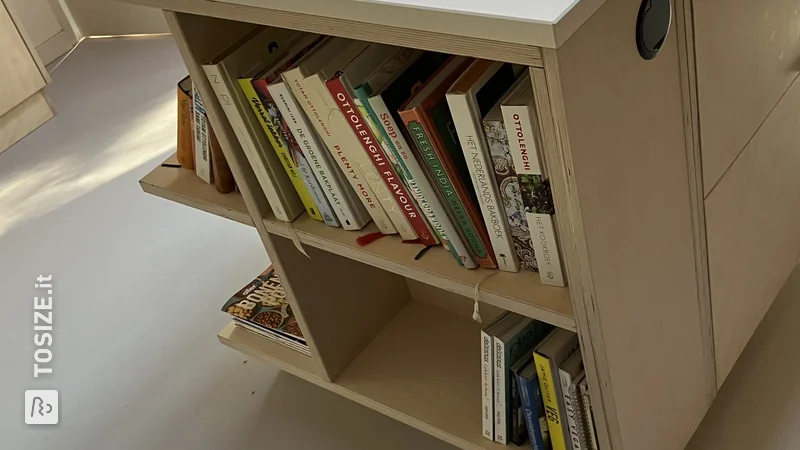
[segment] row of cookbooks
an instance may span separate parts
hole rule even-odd
[[[461,266],[492,268],[515,272],[522,270],[539,271],[543,284],[565,285],[553,225],[553,208],[548,183],[542,175],[532,86],[526,68],[515,65],[273,28],[256,28],[202,66],[278,220],[290,222],[303,213],[330,226],[359,231],[372,220],[382,234],[398,234],[404,239],[429,246],[443,244]]]
[[[515,313],[506,312],[484,327],[481,333],[482,433],[485,438],[503,444],[524,445],[527,440],[533,450],[598,450],[590,396],[576,333],[551,326]]]

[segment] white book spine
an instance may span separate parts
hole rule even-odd
[[[475,190],[499,269],[504,271],[515,272],[519,270],[516,253],[510,233],[504,207],[502,205],[494,173],[493,165],[489,156],[485,135],[482,127],[479,123],[480,118],[477,109],[467,94],[453,94],[448,93],[446,97],[470,174],[473,186]]]
[[[332,100],[325,86],[315,86],[311,88],[298,69],[294,69],[283,73],[284,80],[298,101],[335,160],[357,194],[362,203],[379,229],[384,234],[393,234],[397,231],[369,184],[364,174],[357,163],[349,159],[349,154],[345,154],[342,143],[336,138],[329,126],[327,120],[328,114],[340,112]],[[323,94],[327,94],[328,101],[323,101],[327,98]]]
[[[276,188],[271,181],[264,162],[251,137],[237,107],[234,103],[233,97],[236,93],[235,88],[228,85],[218,65],[204,65],[203,68],[227,118],[240,144],[247,159],[250,164],[263,191],[277,219],[290,223],[295,217],[289,217],[277,192]]]
[[[200,92],[193,86],[193,97],[194,127],[193,131],[195,158],[195,170],[198,177],[209,184],[213,183],[213,175],[211,163],[210,141],[209,139],[208,122],[205,109]]]
[[[494,440],[494,416],[493,391],[494,387],[493,382],[493,337],[482,330],[481,333],[481,362],[482,398],[482,409],[481,413],[482,419],[482,433],[485,438],[490,440]]]
[[[555,286],[565,286],[565,283],[556,238],[552,216],[548,214],[532,213],[526,213],[532,235],[532,242],[536,256],[541,280],[543,284]]]
[[[355,105],[350,103],[342,93],[335,94],[329,90],[326,83],[318,74],[303,80],[312,86],[325,104],[333,105],[337,110],[329,113],[328,121],[333,133],[342,144],[342,148],[349,159],[355,162],[364,175],[368,183],[397,232],[404,240],[415,240],[419,237],[398,201],[390,190],[391,183],[402,183],[392,176],[390,181],[384,180],[375,163],[373,158],[380,158],[385,160],[375,142],[368,136],[364,142],[350,126],[355,125],[362,133],[366,133],[364,119]],[[352,100],[357,97],[347,87],[346,81],[338,79]],[[403,197],[404,204],[411,202],[411,198]],[[375,155],[370,154],[374,151]]]
[[[355,197],[355,192],[346,185],[341,171],[333,167],[330,156],[323,147],[316,133],[307,120],[296,100],[289,90],[285,82],[278,82],[267,86],[282,116],[289,126],[295,139],[303,150],[309,161],[311,167],[327,198],[345,230],[358,230],[364,227],[369,221],[369,214]]]
[[[375,96],[368,99],[381,124],[375,124],[383,127],[398,153],[398,157],[407,170],[407,180],[412,191],[417,198],[418,203],[426,215],[430,223],[446,243],[462,262],[466,268],[476,268],[477,266],[446,212],[444,207],[437,196],[435,189],[428,180],[423,169],[414,155],[382,97]]]
[[[540,163],[534,124],[534,118],[531,105],[523,106],[505,106],[501,106],[504,123],[509,136],[509,148],[520,183],[521,188],[532,180],[541,181],[543,175]],[[558,244],[551,215],[532,211],[530,205],[524,204],[531,234],[532,242],[538,265],[540,277],[543,284],[558,286],[565,286],[564,276],[559,254]]]
[[[506,431],[507,429],[506,404],[506,398],[505,394],[506,384],[507,370],[505,362],[505,345],[498,337],[493,337],[494,379],[494,390],[493,394],[494,412],[494,441],[505,445],[507,441]]]
[[[577,417],[579,406],[574,401],[574,385],[572,375],[565,371],[559,368],[559,376],[562,395],[566,411],[567,420],[568,436],[569,446],[574,450],[583,450],[581,443]]]

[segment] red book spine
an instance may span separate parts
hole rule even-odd
[[[438,243],[432,232],[402,181],[387,158],[370,128],[365,122],[355,103],[339,78],[337,77],[326,82],[327,87],[339,108],[345,116],[351,128],[358,138],[363,148],[367,153],[388,188],[416,232],[421,243],[425,245],[437,245]]]

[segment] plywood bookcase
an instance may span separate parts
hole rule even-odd
[[[472,2],[393,0],[378,1],[334,0],[125,0],[163,9],[188,71],[206,100],[208,114],[240,190],[223,196],[188,172],[160,166],[140,182],[146,192],[254,227],[282,279],[312,354],[303,355],[229,324],[218,336],[224,344],[272,363],[289,372],[466,450],[502,448],[480,436],[478,323],[471,320],[474,288],[490,272],[459,268],[441,247],[414,261],[418,249],[390,236],[362,248],[355,244],[357,233],[331,228],[302,216],[289,227],[275,218],[200,66],[243,30],[257,25],[279,27],[528,65],[534,89],[545,166],[552,184],[560,246],[568,279],[568,288],[545,287],[531,273],[501,273],[480,284],[481,311],[485,321],[507,309],[579,333],[602,450],[677,450],[684,447],[707,410],[718,389],[800,254],[800,188],[789,174],[800,171],[797,149],[795,89],[782,98],[759,98],[759,105],[773,102],[761,118],[769,135],[756,136],[742,148],[719,151],[719,131],[702,128],[722,126],[704,117],[719,110],[726,99],[704,85],[725,61],[703,59],[695,52],[734,51],[707,37],[711,24],[702,7],[697,16],[690,0],[674,0],[673,29],[657,57],[647,62],[638,55],[633,37],[640,0],[594,0],[537,2]],[[718,165],[703,173],[704,136],[715,139],[713,159],[733,153],[739,155],[720,179]],[[749,214],[737,205],[742,197],[756,208],[759,195],[770,196],[766,217]],[[732,248],[737,231],[756,234],[765,229],[770,235],[742,246],[744,255]],[[757,81],[788,91],[793,83],[770,72]],[[760,264],[751,278],[743,261],[756,256]],[[292,236],[302,244],[310,258],[297,251]],[[744,11],[734,8],[728,14],[748,20]],[[781,176],[763,177],[771,167]],[[763,0],[759,8],[783,2]],[[748,70],[742,77],[762,75]]]

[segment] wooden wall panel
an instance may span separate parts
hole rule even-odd
[[[707,221],[709,259],[718,382],[722,384],[747,343],[800,258],[800,82],[796,81],[727,173],[705,200]]]
[[[796,0],[694,0],[695,37],[703,161],[704,186],[707,194],[730,166],[798,74],[800,70],[800,6]]]
[[[579,274],[570,273],[570,280],[582,283],[583,297],[575,298],[577,310],[584,307],[587,316],[578,315],[580,331],[589,334],[590,344],[598,358],[596,363],[613,450],[674,450],[684,447],[710,405],[707,371],[714,369],[704,353],[695,246],[698,229],[694,228],[691,196],[684,123],[684,109],[677,38],[670,35],[657,59],[645,61],[638,54],[633,38],[640,0],[610,0],[557,51],[569,154],[572,167],[567,168],[568,187],[571,183],[580,203],[567,212],[580,223],[574,226],[572,239],[585,241],[578,248]]]

